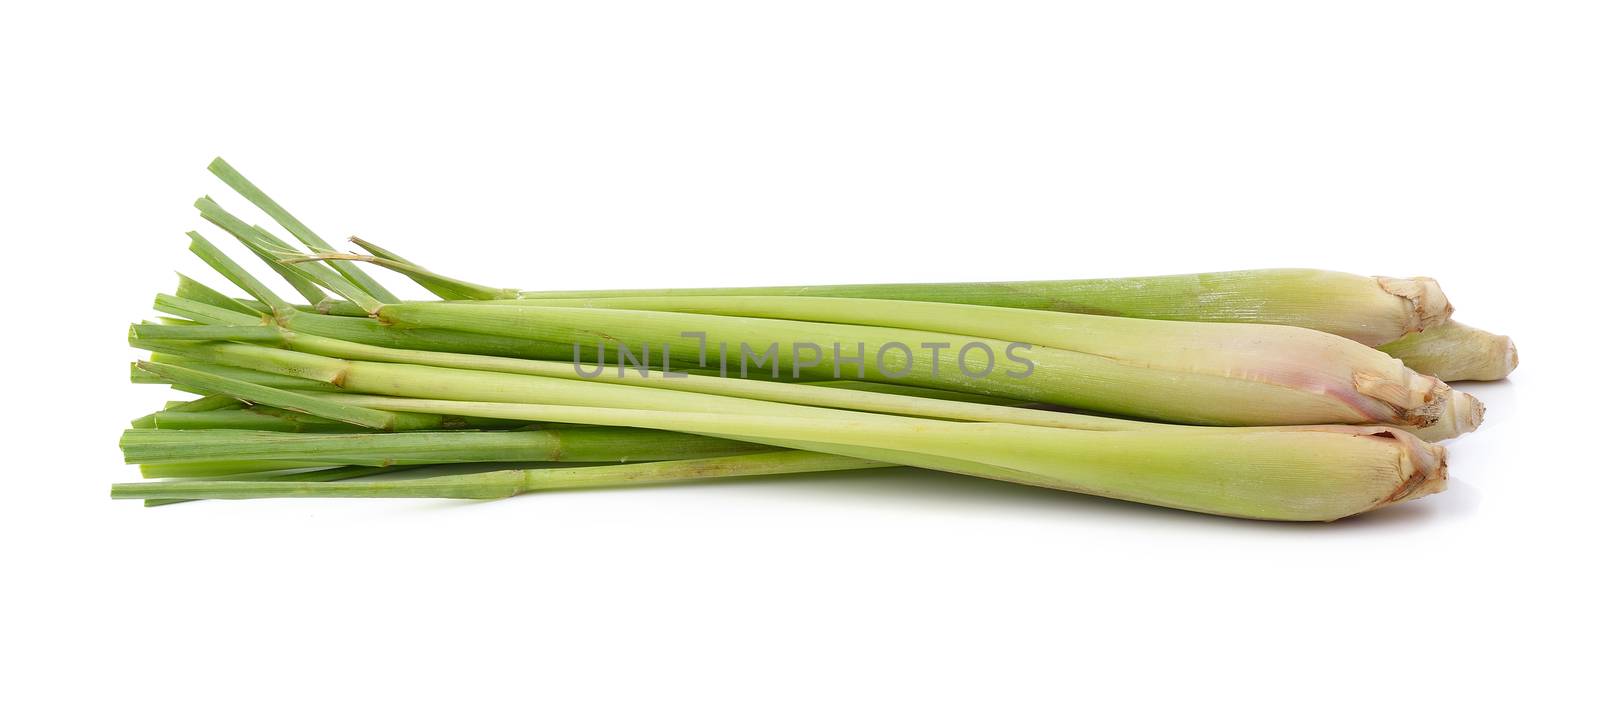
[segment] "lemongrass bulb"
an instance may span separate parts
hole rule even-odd
[[[1495,334],[1454,321],[1450,321],[1382,346],[1378,349],[1404,361],[1411,369],[1448,381],[1476,380],[1489,381],[1503,379],[1518,366],[1518,355],[1516,347],[1509,337]]]

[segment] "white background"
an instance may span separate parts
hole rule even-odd
[[[0,232],[6,240],[6,477],[1,691],[10,707],[622,706],[626,707],[1182,705],[1317,706],[1575,705],[1593,699],[1597,477],[1590,450],[1594,241],[1600,229],[1600,28],[1593,3],[1376,2],[615,4],[41,3],[8,7],[0,20]],[[360,233],[439,270],[498,285],[544,288],[1059,278],[1288,266],[1440,278],[1465,322],[1514,335],[1525,363],[1508,383],[1466,387],[1490,405],[1484,428],[1453,444],[1449,492],[1337,525],[1278,525],[1217,519],[949,475],[847,475],[539,495],[486,504],[421,501],[274,501],[192,504],[152,510],[106,499],[110,482],[135,478],[115,448],[123,424],[166,399],[162,389],[127,384],[125,331],[179,270],[201,272],[181,233],[203,225],[188,205],[204,192],[244,209],[203,167],[221,153],[327,238]]]

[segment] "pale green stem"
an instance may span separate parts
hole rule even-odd
[[[534,461],[606,462],[695,458],[760,451],[764,447],[728,440],[667,431],[639,431],[606,427],[577,427],[571,428],[509,431],[429,431],[390,433],[295,433],[222,429],[194,430],[126,429],[120,443],[126,463],[155,466],[194,465],[196,469],[168,468],[149,472],[177,477],[220,475],[225,471],[200,467],[214,463],[276,462],[275,469],[344,465],[410,465],[473,462]],[[247,467],[225,473],[249,472],[262,469]]]
[[[382,302],[370,295],[359,286],[340,273],[322,263],[291,263],[285,259],[298,253],[282,250],[283,242],[254,228],[226,211],[208,197],[201,197],[194,205],[204,218],[228,232],[281,273],[288,272],[295,276],[286,278],[299,289],[302,283],[313,282],[326,288],[355,303],[370,312]],[[323,293],[307,296],[313,303],[321,300]]]
[[[626,289],[616,290],[521,292],[511,297],[519,300],[661,296],[793,296],[859,298],[950,303],[1162,320],[1289,325],[1329,332],[1373,347],[1444,322],[1453,310],[1435,280],[1424,277],[1406,278],[1372,277],[1312,269],[1267,269],[1257,270],[1124,278],[1042,281],[789,286],[686,289]],[[467,283],[439,275],[402,259],[398,264],[373,261],[417,279],[419,272],[434,280]],[[501,298],[492,294],[506,290],[468,284],[464,297],[482,300]],[[327,259],[365,259],[330,253]]]
[[[198,233],[190,230],[187,234],[191,240],[190,250],[226,279],[256,299],[266,304],[273,313],[282,313],[292,310],[293,306],[273,292],[246,270]]]
[[[1331,520],[1444,490],[1443,449],[1394,429],[1379,427],[1238,432],[1232,430],[1097,432],[1003,424],[935,421],[886,416],[873,420],[835,420],[801,417],[774,417],[562,406],[320,395],[349,402],[402,410],[685,431],[707,435],[782,441],[795,448],[850,455],[859,450],[872,460],[943,470],[1220,515],[1277,520]],[[945,465],[928,466],[929,456],[945,459]]]
[[[221,158],[217,157],[209,166],[209,170],[226,184],[265,213],[312,250],[331,251],[332,247],[319,236]],[[384,302],[395,302],[397,298],[369,275],[353,264],[335,264],[334,268],[372,297]]]
[[[1418,371],[1448,381],[1476,380],[1489,381],[1505,379],[1518,365],[1517,348],[1509,337],[1498,335],[1456,322],[1452,321],[1382,346],[1379,349],[1406,362],[1408,366]]]
[[[811,452],[788,451],[710,458],[603,466],[526,469],[455,475],[399,481],[319,482],[314,480],[220,481],[184,481],[114,484],[111,496],[116,499],[167,498],[212,499],[294,498],[313,497],[498,499],[532,491],[641,485],[732,477],[857,470],[892,466],[887,464]]]
[[[336,481],[418,469],[422,466],[399,466],[381,467],[359,466],[346,466],[314,471],[295,472],[291,471],[269,471],[253,473],[243,473],[210,480],[248,481],[298,481],[315,482]],[[193,501],[191,499],[145,498],[144,503],[145,507],[155,507]]]
[[[137,366],[141,369],[163,379],[203,391],[229,395],[240,399],[380,430],[392,429],[395,421],[394,413],[335,404],[313,398],[303,393],[277,389],[163,363],[141,362]]]
[[[268,313],[271,309],[267,305],[258,301],[249,306],[238,299],[232,298],[196,280],[179,273],[179,283],[174,294],[179,297],[208,304],[212,306],[238,312],[245,315],[258,316]]]
[[[1272,425],[1328,423],[1428,425],[1437,421],[1450,392],[1442,382],[1412,373],[1394,359],[1340,338],[1308,330],[1259,325],[1178,323],[930,303],[906,303],[917,308],[870,309],[871,302],[854,299],[802,299],[833,302],[840,309],[860,309],[876,318],[926,326],[922,318],[959,311],[963,329],[984,331],[973,336],[892,326],[842,324],[674,312],[448,303],[387,305],[380,309],[380,321],[565,343],[627,343],[636,353],[645,345],[687,355],[696,353],[704,340],[750,345],[749,350],[769,353],[777,368],[838,376],[846,365],[832,347],[864,354],[867,362],[854,368],[864,378],[1004,396],[1120,415],[1182,423],[1224,425]],[[1033,336],[1014,317],[1040,323]],[[1055,347],[1027,346],[1044,339]]]

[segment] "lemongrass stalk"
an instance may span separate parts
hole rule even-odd
[[[182,478],[218,478],[239,475],[292,471],[302,471],[310,469],[323,470],[337,465],[317,461],[263,460],[232,461],[223,459],[209,459],[201,461],[163,464],[140,464],[139,468],[141,477],[147,479]]]
[[[890,284],[694,290],[697,295],[800,295],[944,302],[1165,320],[1273,324],[1308,328],[1338,335],[1369,345],[1383,344],[1443,322],[1453,310],[1435,280],[1426,277],[1404,278],[1372,277],[1312,269],[1269,269],[1259,270],[1127,278],[1012,282],[924,284]],[[658,290],[654,295],[692,295],[683,289]],[[523,298],[563,297],[558,293],[522,293]],[[647,295],[642,293],[612,292],[606,295]]]
[[[321,395],[350,400],[382,400],[392,409],[682,431],[708,435],[785,441],[791,447],[834,454],[834,446],[869,453],[872,460],[948,471],[1219,515],[1270,520],[1334,520],[1444,490],[1446,475],[1443,448],[1389,427],[1361,427],[1245,432],[1223,429],[1184,431],[1087,431],[1004,424],[937,421],[886,416],[871,420],[834,420],[806,417],[773,417],[542,405]],[[940,466],[926,466],[929,455],[947,462]]]
[[[407,260],[390,258],[380,254],[373,256],[324,250],[310,255],[297,255],[286,260],[292,263],[330,261],[334,263],[362,262],[369,263],[403,274],[427,290],[447,300],[457,299],[480,300],[517,299],[522,295],[518,290],[488,287],[435,273]],[[374,251],[374,246],[369,242],[361,242],[363,247]]]
[[[209,480],[246,481],[285,481],[324,482],[339,481],[382,474],[413,470],[422,466],[399,466],[381,467],[359,466],[347,466],[313,471],[269,471],[237,474],[230,476],[214,478]],[[192,501],[196,499],[168,498],[145,498],[144,507],[155,507]]]
[[[150,415],[151,428],[185,430],[216,429],[237,429],[284,432],[323,432],[358,431],[362,428],[341,422],[280,410],[284,412],[283,416],[259,410],[272,408],[252,407],[243,409],[212,412],[158,412]]]
[[[662,431],[636,431],[607,428],[572,428],[552,430],[486,431],[438,431],[390,433],[290,433],[267,431],[126,429],[120,443],[126,463],[159,465],[257,461],[294,462],[277,468],[348,465],[374,466],[509,461],[618,461],[693,458],[753,452],[764,447],[719,439]],[[182,475],[175,469],[167,472]]]
[[[186,233],[191,240],[190,251],[229,281],[268,306],[272,312],[282,312],[293,309],[291,305],[268,288],[241,266],[212,244],[197,232],[191,231]]]
[[[289,233],[314,250],[332,250],[331,246],[313,231],[225,161],[218,156],[207,168],[231,188],[285,228]],[[334,268],[347,279],[360,287],[363,292],[381,301],[392,302],[398,299],[369,275],[353,264],[333,264]]]
[[[133,324],[130,331],[137,337],[152,340],[172,339],[177,340],[228,340],[242,342],[275,342],[281,339],[277,328],[269,326],[203,325],[171,325]]]
[[[801,296],[937,302],[1164,320],[1289,325],[1335,334],[1373,347],[1444,322],[1453,310],[1436,281],[1430,278],[1369,277],[1315,269],[1270,269],[1126,278],[1039,281],[839,285],[681,289],[632,289],[576,291],[524,291],[505,297],[506,291],[441,276],[409,261],[352,254],[320,254],[312,258],[369,262],[402,273],[438,294],[454,293],[461,298],[518,300],[658,296]],[[376,253],[375,245],[363,244]]]
[[[343,390],[373,394],[528,403],[554,403],[581,406],[632,407],[666,411],[728,412],[770,416],[823,417],[839,420],[869,419],[886,415],[829,409],[690,392],[643,389],[608,383],[578,381],[494,372],[344,360],[245,344],[219,343],[189,346],[194,356],[339,384]],[[908,464],[943,469],[950,463],[931,454]],[[834,448],[831,453],[870,458],[873,451]],[[751,438],[751,442],[786,447],[784,439]],[[336,397],[318,396],[329,403],[350,402]],[[364,410],[367,405],[353,405]]]
[[[470,352],[511,357],[551,359],[571,358],[571,346],[563,343],[540,342],[519,338],[467,333],[456,330],[432,328],[399,329],[386,326],[369,318],[354,318],[298,312],[279,319],[288,327],[300,332],[382,346],[446,352]]]
[[[1319,388],[1318,379],[1305,377],[1304,369],[1316,371],[1329,382],[1350,381],[1356,391],[1383,399],[1391,406],[1403,406],[1400,401],[1363,387],[1362,381],[1407,382],[1431,389],[1410,400],[1411,406],[1442,405],[1438,419],[1372,420],[1423,432],[1430,441],[1475,430],[1481,420],[1483,405],[1464,393],[1449,391],[1439,400],[1426,375],[1420,379],[1402,362],[1375,350],[1300,329],[1224,324],[1197,327],[1112,320],[1120,327],[1131,329],[1129,341],[1102,341],[1106,317],[1033,312],[1010,308],[849,298],[750,296],[691,296],[687,297],[644,297],[577,300],[547,299],[544,304],[663,311],[942,330],[954,333],[1032,343],[1079,352],[1093,351],[1126,362],[1160,362],[1164,367],[1269,380],[1286,374],[1300,387]],[[1236,343],[1259,345],[1244,360]],[[1164,361],[1150,360],[1151,355],[1170,356]],[[1111,347],[1119,342],[1131,343],[1133,347]],[[1431,329],[1413,337],[1426,338]]]
[[[516,293],[490,289],[486,289],[447,278],[437,276],[393,252],[358,237],[352,236],[350,241],[367,250],[377,259],[384,261],[388,268],[402,270],[415,282],[445,300],[462,299],[475,300],[487,297],[496,298],[516,298]]]
[[[263,244],[252,241],[241,240],[247,248],[270,267],[310,304],[316,304],[329,300],[327,295],[317,283],[291,266],[281,263],[281,257],[284,252],[271,250]],[[264,232],[259,232],[260,236],[265,237],[272,236]]]
[[[1510,338],[1485,331],[1454,321],[1450,321],[1438,326],[1382,346],[1379,349],[1406,362],[1412,369],[1449,381],[1473,380],[1490,381],[1503,379],[1518,366],[1518,356],[1516,347]]]
[[[1008,424],[949,422],[887,415],[839,416],[846,413],[785,404],[785,416],[687,411],[682,406],[659,410],[398,398],[381,396],[307,394],[350,407],[633,427],[695,433],[948,471],[1233,516],[1301,520],[1334,519],[1442,488],[1441,450],[1400,431],[1385,428],[1335,427],[1289,431],[1169,430],[1097,432]],[[542,378],[409,365],[351,362],[242,344],[209,344],[197,347],[270,361],[302,373],[320,373],[348,384],[365,381],[388,394],[428,390],[434,396],[479,392],[502,398],[515,379],[538,380]],[[636,398],[690,394],[636,390]],[[629,400],[618,393],[607,392],[597,399]],[[601,383],[570,383],[600,392]]]
[[[241,403],[230,397],[218,395],[206,395],[194,400],[170,402],[160,411],[145,415],[134,420],[130,424],[130,428],[157,428],[156,416],[164,414],[179,413],[203,413],[239,407]],[[135,373],[140,372],[134,367]]]
[[[571,347],[562,344],[530,342],[524,339],[490,336],[439,329],[399,329],[385,326],[369,318],[349,318],[294,311],[281,313],[276,316],[253,316],[162,293],[155,298],[155,310],[195,319],[203,324],[249,327],[270,323],[305,334],[385,347],[444,352],[471,352],[504,357],[558,359],[570,356]]]
[[[241,402],[230,397],[215,395],[210,396],[203,396],[197,399],[169,403],[162,411],[168,413],[184,412],[197,413],[215,411],[236,408],[242,406]]]
[[[491,474],[467,474],[394,482],[197,481],[168,481],[113,484],[111,494],[112,499],[233,499],[335,497],[496,499],[516,495],[522,471],[504,471]]]
[[[256,298],[255,302],[235,301],[186,277],[180,278],[180,289],[200,299],[164,294],[156,296],[154,307],[159,312],[193,320],[205,325],[260,325],[274,322],[307,333],[382,346],[451,352],[467,352],[512,357],[559,359],[570,356],[570,346],[564,343],[534,342],[519,338],[510,338],[440,329],[399,329],[387,327],[366,317],[357,318],[325,315],[287,302],[268,289],[239,265],[197,234],[191,232],[192,249],[225,278]],[[376,301],[363,301],[362,308],[375,307]],[[218,303],[218,297],[230,303]]]
[[[368,251],[371,255],[405,265],[416,266],[416,264],[394,252],[386,249],[360,237],[352,235],[349,241]],[[448,300],[451,296],[439,295]]]
[[[195,353],[246,366],[259,367],[335,383],[347,391],[395,395],[473,399],[515,402],[551,402],[582,406],[642,407],[662,411],[733,412],[772,416],[814,416],[840,420],[880,418],[884,415],[863,412],[835,410],[688,392],[643,390],[626,386],[491,372],[344,360],[242,344],[198,345]],[[946,469],[951,463],[937,455],[923,455],[906,464]],[[874,451],[851,447],[834,447],[827,452],[869,458]],[[784,439],[748,438],[751,443],[783,447],[790,445]],[[368,409],[367,405],[350,405],[338,396],[314,396],[330,404],[343,404],[359,409]],[[236,389],[243,391],[243,382]]]
[[[285,344],[293,353],[239,343],[189,345],[185,351],[193,358],[298,377],[310,377],[349,392],[452,399],[715,412],[742,412],[760,415],[817,416],[821,407],[831,417],[859,417],[866,413],[884,413],[944,419],[1008,423],[1090,430],[1133,430],[1183,426],[1086,415],[1074,413],[800,384],[688,375],[679,377],[624,375],[590,379],[569,364],[472,355],[379,348],[284,331]],[[1453,437],[1477,423],[1452,417],[1416,432],[1430,441]],[[1460,392],[1451,396],[1476,402]],[[1481,406],[1469,412],[1481,418]]]
[[[835,414],[848,417],[857,412],[875,412],[960,420],[1003,422],[1090,429],[1123,429],[1164,425],[1062,412],[844,388],[684,374],[680,377],[605,374],[591,379],[567,363],[384,348],[285,332],[284,343],[296,353],[274,353],[267,349],[231,344],[186,351],[238,365],[237,369],[264,368],[298,377],[313,376],[344,391],[462,399],[665,409],[685,408],[695,411],[777,414],[790,411],[773,403],[852,410]],[[406,369],[403,365],[424,365],[422,369]],[[384,363],[400,364],[400,368],[386,367]],[[659,393],[638,390],[666,390]]]
[[[396,420],[392,412],[381,411],[335,404],[313,398],[304,393],[273,388],[174,365],[150,362],[139,362],[137,368],[173,383],[194,388],[208,393],[225,394],[250,402],[264,404],[353,424],[371,429],[392,429]]]
[[[802,415],[816,414],[818,408],[728,396],[637,387],[613,382],[600,382],[489,371],[352,360],[239,343],[206,343],[187,346],[179,351],[195,358],[214,360],[219,363],[312,379],[331,384],[345,391],[368,394],[494,401],[570,404],[581,406],[616,406],[675,411],[738,412],[779,416],[796,410]],[[825,410],[828,415],[843,418],[865,418],[877,415],[855,411]],[[144,347],[143,341],[133,340],[134,345]],[[834,392],[817,388],[818,393]]]
[[[774,451],[712,458],[580,467],[559,467],[528,470],[524,491],[541,491],[617,487],[733,477],[743,477],[828,472],[843,472],[896,467],[891,464],[843,456],[803,451]]]
[[[158,294],[151,305],[157,312],[209,325],[240,325],[247,326],[260,324],[268,320],[270,316],[247,314],[203,302],[166,294]]]
[[[196,463],[146,464],[139,465],[141,479],[169,479],[173,478],[219,480],[239,479],[248,480],[265,480],[290,477],[294,480],[317,480],[312,478],[302,479],[298,477],[344,470],[352,471],[366,471],[365,475],[406,471],[430,466],[449,465],[436,463],[378,466],[345,466],[315,462],[302,462],[282,460],[222,461],[210,460]],[[527,462],[467,462],[477,465],[492,465],[496,464],[519,465]]]
[[[749,344],[754,353],[773,347],[777,369],[839,375],[841,362],[832,347],[864,354],[867,361],[856,368],[863,378],[1003,396],[1120,415],[1184,423],[1218,425],[1265,425],[1363,423],[1427,426],[1437,422],[1449,397],[1449,388],[1437,380],[1410,372],[1397,360],[1336,336],[1284,326],[1158,321],[945,304],[896,302],[916,309],[874,311],[860,299],[814,299],[879,314],[871,317],[932,326],[920,318],[958,308],[985,311],[965,318],[960,327],[987,337],[917,329],[671,312],[455,303],[388,304],[378,310],[381,322],[559,342],[593,342],[601,332],[608,341],[694,354],[705,340]],[[968,349],[988,353],[987,369],[969,364],[959,357]],[[804,344],[820,344],[804,367],[796,361]],[[910,349],[942,342],[943,350],[918,357]],[[1027,347],[1043,340],[1052,347]]]
[[[901,384],[872,382],[856,380],[802,380],[803,384],[826,387],[1005,406],[1039,406],[1033,402]],[[366,346],[355,355],[345,350],[326,351],[290,345],[304,351],[340,357],[354,357],[379,361],[404,362],[517,372],[523,371],[515,368],[502,370],[497,366],[483,366],[463,363],[485,363],[500,362],[504,364],[523,362],[524,358],[507,358],[492,355],[478,356],[466,352],[464,360],[452,360],[459,354],[446,351],[430,351],[442,354],[443,361],[425,357],[419,360],[407,359],[418,354],[413,351],[405,351],[401,359],[393,359],[388,355],[393,349],[374,345]],[[237,338],[225,337],[220,339],[246,342],[271,340],[256,336],[253,326],[238,325],[244,337]],[[689,367],[673,370],[674,375],[679,372],[695,377],[717,375],[717,370]],[[289,331],[281,326],[280,339],[286,340],[298,336],[310,342],[319,338]],[[172,363],[194,367],[192,363],[176,356],[162,356],[172,358]],[[663,373],[658,367],[652,367],[650,377],[661,377]],[[551,374],[551,368],[546,366],[530,374]],[[346,341],[350,345],[363,345],[358,341]],[[294,385],[280,384],[275,386],[295,388]],[[135,336],[141,336],[144,332],[135,329]],[[153,357],[154,361],[163,361],[162,357]],[[563,365],[562,369],[571,370],[570,365]],[[183,336],[184,331],[170,331]],[[234,376],[246,379],[236,371]],[[229,331],[213,331],[226,335]],[[749,394],[743,394],[754,398],[765,399]],[[586,354],[593,356],[592,347]],[[474,360],[479,357],[489,358],[485,360]],[[782,380],[793,380],[790,376]],[[639,384],[630,380],[629,384]]]
[[[354,304],[347,301],[332,299],[326,299],[314,304],[294,304],[294,308],[299,311],[322,314],[361,318],[369,317],[371,315]],[[265,304],[248,298],[232,299],[242,308],[264,312]],[[176,295],[184,296],[180,284],[180,288]]]
[[[232,310],[245,315],[257,316],[271,311],[265,303],[258,301],[247,302],[240,299],[235,299],[179,272],[179,282],[174,294],[182,298],[203,303],[220,308]]]
[[[368,252],[374,257],[419,271],[426,271],[422,267],[392,251],[384,248],[360,237],[352,235],[348,240]],[[445,300],[480,298],[483,294],[461,290],[453,280],[447,278],[442,282],[434,284],[421,283],[431,292]],[[322,250],[322,253],[338,253],[332,250]]]
[[[209,197],[203,197],[193,203],[203,218],[228,232],[259,257],[273,264],[278,272],[313,303],[320,301],[324,295],[315,286],[326,288],[369,311],[382,302],[339,272],[322,263],[291,263],[285,259],[299,253],[285,250],[287,245],[275,237],[247,224],[222,208]]]
[[[325,381],[351,391],[396,395],[460,397],[517,402],[558,402],[579,405],[640,406],[668,412],[679,411],[740,412],[773,416],[824,417],[831,419],[869,419],[888,415],[826,409],[685,392],[642,390],[625,386],[488,372],[394,364],[349,361],[245,344],[212,343],[189,346],[189,353],[222,361]],[[218,392],[246,399],[253,397],[260,386],[216,376],[206,385]],[[365,404],[353,404],[343,395],[316,395],[309,393],[295,395],[320,401],[324,407],[340,406],[359,411],[374,411]],[[950,470],[953,463],[938,455],[907,454],[903,464]],[[871,459],[874,450],[852,446],[833,446],[824,452]],[[789,448],[787,440],[753,437],[748,442]],[[975,470],[972,463],[962,470]]]
[[[238,404],[238,400],[220,395],[204,395],[197,400],[177,401],[170,401],[159,411],[154,411],[128,423],[129,429],[158,429],[154,419],[160,414],[172,413],[177,414],[192,413],[196,414],[209,413],[215,409],[225,409]],[[139,368],[134,368],[134,373],[138,373]],[[138,378],[133,380],[138,383]]]
[[[378,341],[394,336],[392,329],[375,328],[365,319],[338,318],[305,322],[320,315],[302,311],[278,296],[237,263],[195,232],[189,232],[192,251],[227,280],[256,298],[267,311],[255,319],[248,306],[243,314],[230,303],[218,303],[219,293],[195,283],[188,285],[199,300],[159,294],[153,306],[160,312],[193,320],[205,325],[239,325],[268,324],[273,319],[280,323],[286,323],[297,316],[304,316],[299,324],[302,329],[317,333],[319,326],[330,326],[332,331],[323,334],[360,338],[363,333],[379,334]],[[363,309],[373,310],[378,302],[370,296],[362,296],[354,285],[328,270],[302,267],[304,273],[342,294],[349,293]],[[247,242],[253,239],[239,221],[218,208],[206,198],[197,203],[209,220],[233,230],[234,235]],[[409,334],[400,341],[422,349],[438,346],[422,334]],[[450,344],[462,339],[454,334],[443,337],[447,350]],[[180,279],[180,287],[185,286],[184,279]]]
[[[250,226],[228,213],[208,197],[204,197],[196,203],[204,218],[232,234],[248,249],[264,262],[308,302],[315,304],[327,299],[327,294],[297,267],[279,262],[284,253],[294,251],[289,246],[260,227]],[[357,297],[367,297],[363,292]]]
[[[545,359],[567,359],[571,357],[571,345],[563,343],[531,341],[527,339],[487,335],[435,328],[400,328],[388,327],[370,318],[334,316],[300,310],[286,304],[272,315],[249,315],[207,303],[161,293],[155,299],[154,308],[160,312],[192,319],[207,325],[251,326],[274,322],[299,332],[354,342],[389,347],[444,352],[465,352],[506,357]]]
[[[311,310],[324,315],[332,315],[352,317],[367,317],[371,315],[363,311],[357,306],[346,301],[328,300],[318,304]]]
[[[362,427],[342,422],[272,407],[256,406],[239,409],[195,412],[166,410],[149,415],[152,427],[159,429],[238,429],[268,431],[324,433],[365,431]],[[394,431],[457,430],[472,428],[505,428],[508,423],[495,420],[484,420],[438,415],[422,415],[408,413],[395,419]]]
[[[608,370],[592,378],[567,363],[463,354],[381,348],[285,332],[284,346],[299,352],[337,358],[356,368],[364,367],[353,361],[381,362],[502,373],[719,396],[719,400],[692,400],[710,405],[697,411],[727,412],[739,410],[743,399],[837,409],[966,421],[984,421],[1094,430],[1117,430],[1170,426],[1162,424],[970,401],[960,394],[889,384],[844,381],[832,383],[796,383],[711,376],[683,373],[681,377],[670,377],[663,373],[642,377],[627,370]],[[594,387],[581,390],[583,397],[555,402],[546,394],[537,395],[542,403],[567,403],[593,407],[619,403],[638,408],[692,406],[683,398],[639,400],[622,390],[609,390],[627,399],[596,399]],[[496,379],[488,388],[475,390],[481,395],[496,390],[508,395],[521,391],[514,380]],[[362,378],[353,384],[346,378],[341,388],[372,387]],[[765,407],[748,410],[754,413],[775,413],[783,410]],[[389,391],[437,392],[390,386]],[[249,352],[234,347],[233,352]]]
[[[798,382],[805,386],[907,396],[928,399],[936,399],[1010,407],[1038,407],[1043,405],[1021,400],[905,385],[854,380],[815,380]]]
[[[338,389],[330,384],[295,377],[196,361],[192,359],[161,352],[153,352],[149,360],[153,362],[175,365],[211,374],[228,377],[279,389],[332,391]],[[137,363],[130,363],[130,381],[137,384],[168,383],[168,380],[139,368]]]
[[[528,412],[537,412],[538,402],[517,403],[500,400],[492,402],[467,402],[439,399],[422,399],[355,394],[319,393],[317,397],[357,406],[419,412],[452,412],[462,408],[482,407],[486,411],[505,411],[512,418],[529,418]],[[1083,431],[1140,431],[1184,433],[1235,433],[1301,431],[1355,435],[1369,433],[1371,428],[1346,425],[1311,425],[1268,427],[1199,427],[1088,417],[1082,426],[1054,426]],[[897,454],[894,460],[902,464],[1010,480],[1014,472],[986,463],[957,459],[922,451],[905,451]],[[737,440],[777,447],[806,449],[876,460],[885,452],[864,443],[819,443],[774,436],[732,435],[728,436]],[[883,415],[867,416],[839,416],[844,413],[810,407],[789,406],[759,413],[763,416],[776,415],[834,421],[916,421],[903,417]],[[575,407],[593,409],[590,402],[568,398],[559,407]],[[711,409],[712,414],[738,410],[738,404],[730,404],[726,410]],[[658,401],[644,408],[651,411],[673,411],[657,409]],[[599,408],[617,404],[617,399],[605,400]],[[552,426],[550,422],[541,422],[541,426]]]
[[[178,496],[194,499],[315,498],[440,498],[497,499],[534,491],[641,485],[722,478],[858,470],[893,466],[841,456],[798,451],[785,451],[709,458],[585,467],[538,468],[455,475],[398,481],[375,481],[324,483],[309,475],[297,479],[185,481],[113,484],[112,497],[116,499],[167,498]]]

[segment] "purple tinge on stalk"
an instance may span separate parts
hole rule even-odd
[[[1485,408],[1482,402],[1468,394],[1448,387],[1434,378],[1405,371],[1418,381],[1431,381],[1439,385],[1425,396],[1428,401],[1424,407],[1411,410],[1405,417],[1410,423],[1404,428],[1426,441],[1439,441],[1453,438],[1477,429],[1483,419]]]
[[[1325,421],[1352,424],[1371,423],[1426,428],[1440,423],[1457,399],[1455,392],[1440,379],[1410,370],[1398,359],[1339,336],[1286,326],[1227,324],[1206,324],[1190,329],[1193,338],[1166,348],[1170,366],[1188,364],[1194,371],[1275,385],[1307,393],[1346,410],[1342,413],[1327,409]],[[1464,432],[1477,425],[1470,417],[1472,407],[1446,425],[1470,424]]]
[[[1452,389],[1450,401],[1440,419],[1440,425],[1451,427],[1456,434],[1474,431],[1482,422],[1486,409],[1485,405],[1478,399],[1464,392]]]

